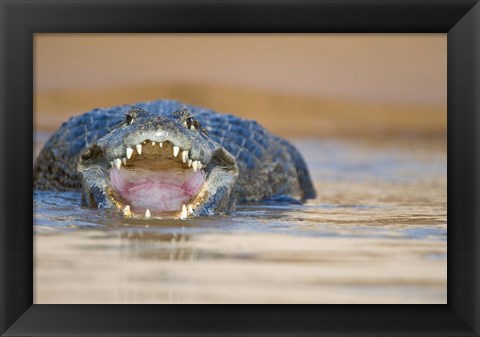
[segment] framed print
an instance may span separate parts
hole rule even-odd
[[[160,1],[1,1],[1,103],[0,135],[1,299],[0,332],[2,336],[41,335],[387,335],[475,336],[479,334],[479,184],[480,4],[476,1],[260,1],[256,2]]]

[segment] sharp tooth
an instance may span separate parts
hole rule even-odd
[[[125,158],[122,158],[122,161],[125,166],[126,166],[127,162],[127,158],[123,157]]]
[[[191,125],[190,128],[192,130],[196,130],[195,126],[193,125]]]
[[[198,161],[193,161],[192,166],[194,171],[196,172],[198,168]]]
[[[123,211],[123,214],[126,216],[131,216],[131,212],[130,207],[129,205],[126,205]]]
[[[143,144],[146,144],[147,142],[148,141],[144,141]]]
[[[149,219],[151,217],[151,213],[150,213],[149,209],[146,209],[145,216],[146,219]]]
[[[186,163],[188,159],[188,151],[182,151],[182,159],[183,163]]]
[[[110,164],[113,168],[114,165],[114,161],[111,161]]]
[[[126,150],[126,155],[127,159],[130,159],[132,156],[134,150],[131,148],[127,147]]]
[[[202,169],[203,166],[201,162],[199,160],[198,163],[198,168],[199,170]]]
[[[185,204],[183,204],[181,212],[180,219],[186,219],[188,216],[187,212],[187,208],[186,208]]]
[[[188,205],[188,214],[192,214],[193,213],[193,209],[192,205]]]
[[[142,152],[142,146],[143,145],[140,144],[136,145],[136,147],[138,154],[141,154]]]
[[[192,159],[188,159],[188,166],[191,167],[192,165],[192,161],[193,163]]]
[[[156,144],[153,140],[151,144],[153,145],[151,146],[155,146],[155,144]]]
[[[180,147],[174,146],[173,149],[173,156],[176,157],[177,157],[178,154],[180,149],[178,148]]]
[[[163,147],[163,142],[159,142],[159,146],[162,147]]]
[[[121,168],[122,163],[121,159],[117,158],[114,160],[114,165],[116,166],[118,170]]]

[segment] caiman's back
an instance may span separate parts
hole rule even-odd
[[[236,203],[254,202],[278,196],[287,196],[302,200],[315,197],[315,192],[304,160],[295,147],[287,141],[270,133],[256,122],[239,118],[231,115],[220,114],[210,110],[186,105],[176,101],[162,100],[158,101],[135,104],[136,107],[158,115],[167,114],[186,107],[213,140],[219,143],[236,158],[239,172],[234,191]],[[79,157],[83,150],[105,135],[121,123],[131,106],[125,105],[104,109],[96,109],[80,116],[72,117],[61,126],[46,143],[34,166],[34,188],[46,190],[74,190],[82,188],[77,171]]]

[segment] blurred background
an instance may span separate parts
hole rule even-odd
[[[35,55],[34,64],[34,116],[36,131],[54,131],[69,116],[83,113],[97,107],[104,107],[162,98],[170,98],[257,120],[272,132],[289,137],[376,137],[411,136],[446,137],[446,54],[447,40],[445,34],[188,34],[36,34],[34,40]]]

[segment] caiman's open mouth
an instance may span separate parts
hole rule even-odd
[[[145,110],[133,108],[126,113],[124,121],[117,124],[106,134],[84,150],[79,157],[77,171],[82,183],[82,205],[89,207],[120,209],[126,217],[143,218],[175,218],[186,219],[190,216],[211,215],[227,212],[234,207],[235,200],[232,196],[239,171],[235,157],[225,148],[208,136],[208,131],[186,110],[177,110],[166,116],[150,114]]]
[[[204,187],[207,174],[204,169],[209,165],[204,162],[205,158],[190,158],[188,150],[181,149],[168,141],[158,142],[146,140],[141,144],[126,148],[126,157],[114,159],[111,163],[110,180],[113,191],[110,191],[110,197],[117,206],[122,208],[125,216],[158,217],[175,217],[186,218],[204,198],[207,191]]]

